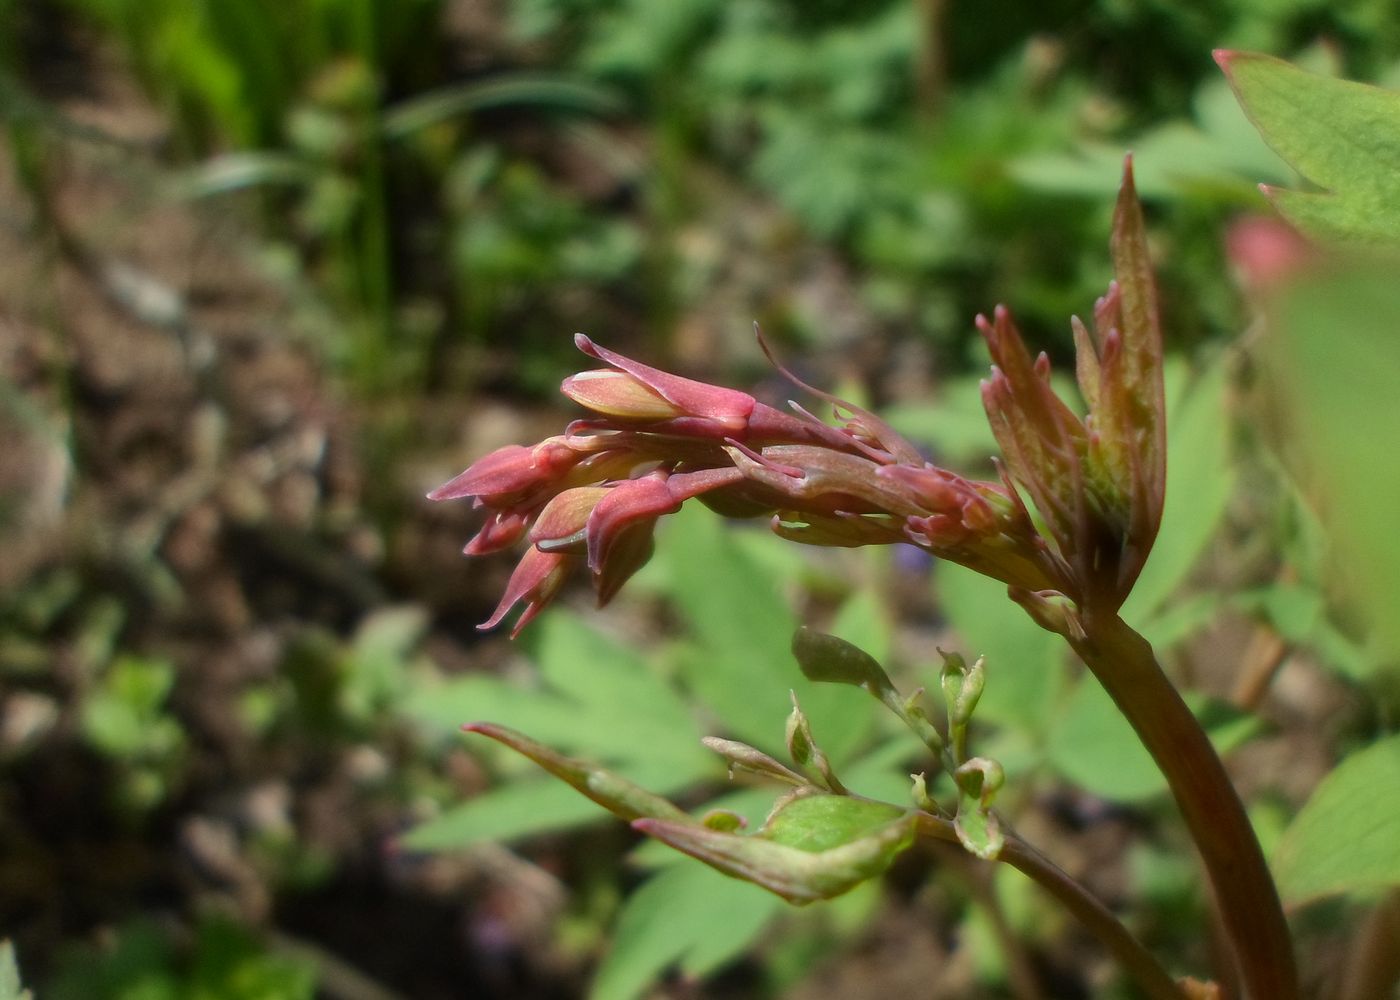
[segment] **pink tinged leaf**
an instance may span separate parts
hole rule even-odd
[[[529,522],[528,517],[520,512],[507,510],[493,512],[484,525],[463,550],[466,556],[479,556],[500,551],[513,545],[524,535]]]
[[[632,376],[682,413],[694,417],[701,417],[721,425],[736,433],[742,431],[756,402],[752,396],[739,391],[715,386],[674,375],[645,365],[599,346],[582,333],[575,335],[575,345],[586,355],[605,362]]]
[[[491,617],[476,628],[483,631],[496,627],[517,603],[525,601],[526,607],[510,632],[513,639],[553,598],[580,558],[564,553],[542,551],[532,545],[521,558],[507,584],[506,591]]]
[[[1123,379],[1131,404],[1130,422],[1141,433],[1143,444],[1134,455],[1134,463],[1142,468],[1149,495],[1144,498],[1151,513],[1151,530],[1154,535],[1160,518],[1165,486],[1165,411],[1163,377],[1163,346],[1155,280],[1148,250],[1145,224],[1133,181],[1131,156],[1125,159],[1123,179],[1115,209],[1110,247],[1121,305],[1121,321],[1118,325],[1123,341]]]
[[[910,540],[922,547],[938,550],[945,550],[961,545],[969,539],[971,533],[958,517],[941,514],[937,514],[927,517],[906,519],[906,533]]]
[[[971,532],[977,535],[989,536],[999,534],[1002,528],[999,519],[989,503],[979,496],[972,494],[965,499],[961,508],[961,522]]]
[[[1077,315],[1070,318],[1076,351],[1075,356],[1076,382],[1091,414],[1096,412],[1099,405],[1102,374],[1097,348],[1088,331]]]
[[[915,496],[919,505],[930,513],[945,512],[959,508],[961,501],[961,492],[954,484],[958,478],[940,469],[927,466],[910,466],[901,464],[880,467],[875,474],[879,477],[897,482]]]
[[[512,444],[494,451],[479,459],[452,480],[427,494],[429,500],[440,501],[500,492],[519,488],[519,484],[529,481],[534,472],[531,448]]]
[[[575,402],[591,410],[608,416],[632,420],[657,421],[684,415],[685,411],[671,403],[634,376],[621,370],[607,369],[579,373],[564,380],[560,391]]]

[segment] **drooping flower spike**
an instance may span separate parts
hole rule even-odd
[[[531,448],[513,444],[492,453],[428,496],[436,500],[471,497],[488,519],[464,550],[469,555],[490,554],[526,538],[530,546],[485,628],[497,625],[517,603],[526,606],[514,632],[540,612],[572,571],[586,567],[604,604],[650,556],[656,521],[694,498],[727,517],[769,516],[774,532],[798,542],[831,546],[910,543],[1009,584],[1015,597],[1043,624],[1073,628],[1064,606],[1085,601],[1116,611],[1142,567],[1160,521],[1165,474],[1159,330],[1155,296],[1129,162],[1116,213],[1112,249],[1118,280],[1095,307],[1093,332],[1074,320],[1080,386],[1092,412],[1082,419],[1052,392],[1046,355],[1032,359],[1005,308],[977,321],[995,364],[983,387],[984,404],[1006,461],[998,481],[975,481],[922,460],[916,448],[874,415],[807,385],[773,362],[798,387],[831,404],[840,426],[825,424],[794,401],[786,414],[743,392],[676,376],[608,350],[580,333],[574,341],[582,352],[608,366],[565,378],[560,391],[593,414]],[[1039,532],[1017,490],[1025,489],[1046,527]]]

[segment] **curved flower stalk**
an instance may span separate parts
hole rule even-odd
[[[465,552],[476,556],[529,542],[501,601],[483,628],[496,626],[519,604],[515,634],[550,602],[569,573],[587,567],[602,604],[650,557],[655,522],[693,498],[733,518],[767,515],[778,535],[807,544],[845,546],[908,542],[1007,584],[1009,595],[1041,625],[1062,635],[1102,683],[1166,775],[1210,877],[1246,995],[1259,1000],[1290,1000],[1298,994],[1291,948],[1279,901],[1245,811],[1209,741],[1155,660],[1151,647],[1117,617],[1156,539],[1163,508],[1166,467],[1161,335],[1155,287],[1129,160],[1115,211],[1111,248],[1116,279],[1094,308],[1091,328],[1074,319],[1077,380],[1089,413],[1082,418],[1051,389],[1047,355],[1032,358],[1004,307],[976,321],[995,362],[981,395],[1005,461],[996,482],[972,480],[924,461],[914,447],[872,414],[788,378],[833,406],[839,425],[825,424],[796,403],[785,413],[738,391],[700,383],[652,368],[575,336],[578,349],[607,366],[566,378],[561,391],[594,414],[533,447],[509,446],[484,457],[429,496],[438,500],[472,497],[488,518]],[[1024,490],[1040,517],[1035,521],[1020,496]]]

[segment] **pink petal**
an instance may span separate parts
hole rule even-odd
[[[591,357],[604,361],[633,376],[686,414],[716,421],[734,432],[742,431],[755,405],[755,398],[745,393],[680,377],[642,364],[594,344],[585,334],[575,334],[575,343],[579,350]]]

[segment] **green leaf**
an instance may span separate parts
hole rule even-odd
[[[1273,867],[1283,899],[1292,905],[1336,893],[1372,890],[1400,884],[1400,785],[1400,736],[1391,736],[1349,757],[1323,780],[1284,834],[1273,856]]]
[[[894,858],[914,841],[915,814],[889,805],[840,796],[812,795],[791,797],[780,804],[757,834],[747,835],[706,828],[689,820],[641,819],[634,822],[634,827],[732,876],[760,885],[793,903],[802,904],[837,896],[886,870]]]
[[[1086,674],[1057,714],[1047,745],[1048,761],[1060,775],[1084,789],[1106,800],[1128,803],[1145,801],[1167,791],[1165,779],[1124,717],[1098,682]],[[1257,720],[1224,704],[1187,691],[1184,698],[1206,730],[1218,752],[1224,754],[1249,738],[1258,728]]]
[[[597,733],[597,750],[613,747],[631,757],[664,759],[692,773],[713,772],[712,761],[699,744],[700,732],[692,713],[673,686],[628,647],[605,636],[573,613],[552,613],[538,622],[534,651],[543,678],[556,690],[573,701],[580,710],[572,726]]]
[[[453,849],[479,840],[500,839],[547,831],[590,820],[597,814],[584,800],[575,798],[566,785],[627,821],[646,816],[686,820],[686,815],[660,795],[648,791],[643,785],[663,788],[667,792],[678,790],[693,781],[692,775],[678,774],[662,762],[639,760],[630,763],[627,774],[566,756],[509,728],[487,723],[473,723],[468,731],[485,735],[513,749],[563,781],[565,785],[534,782],[504,785],[417,827],[403,838],[404,845],[415,850]]]
[[[679,964],[684,973],[695,978],[717,969],[747,949],[765,926],[784,908],[781,900],[755,886],[729,878],[698,862],[684,859],[663,869],[630,895],[624,904],[612,936],[612,948],[603,959],[589,993],[590,1000],[634,1000],[671,965]]]
[[[611,114],[621,110],[621,103],[616,93],[582,80],[546,73],[517,73],[495,76],[488,80],[444,86],[401,102],[385,112],[381,119],[384,135],[390,139],[402,139],[424,129],[450,119],[494,107],[511,106],[532,106],[594,114]]]
[[[1400,239],[1400,94],[1367,85],[1312,74],[1273,57],[1256,53],[1222,51],[1215,54],[1247,115],[1270,146],[1292,166],[1327,193],[1270,190],[1275,206],[1294,224],[1317,235],[1390,242]]]
[[[700,729],[676,689],[627,647],[610,640],[571,613],[560,609],[540,619],[531,638],[545,688],[531,688],[475,673],[420,686],[404,700],[404,711],[439,731],[455,733],[465,721],[484,718],[529,733],[542,742],[567,752],[584,754],[626,772],[642,766],[649,775],[668,770],[674,777],[664,782],[668,791],[683,783],[719,773],[714,760],[700,745]],[[775,732],[780,728],[780,716],[772,721]]]
[[[776,843],[798,848],[810,852],[818,852],[841,846],[880,828],[905,814],[905,810],[883,803],[830,795],[809,795],[793,799],[782,806],[764,826],[762,835]]]
[[[685,814],[668,801],[614,772],[564,755],[514,730],[491,723],[472,723],[465,727],[468,731],[486,736],[513,749],[621,818],[629,821],[644,817],[660,817],[668,819],[686,819]]]

